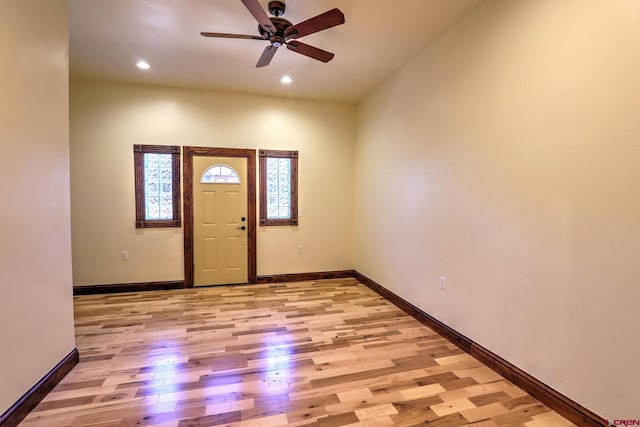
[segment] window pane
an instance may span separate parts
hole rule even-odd
[[[145,159],[145,168],[157,168],[159,165],[159,161],[158,154],[149,153],[145,153],[144,157]]]
[[[234,184],[240,184],[239,176],[235,170],[229,166],[225,165],[213,165],[206,170],[203,174],[200,182],[204,184],[207,183]]]
[[[172,154],[146,153],[144,155],[145,198],[145,220],[149,220],[172,219],[173,214],[172,185],[172,173],[171,164]],[[159,167],[168,164],[170,167]]]
[[[170,181],[172,177],[172,172],[170,168],[161,168],[160,171],[160,179],[164,181]],[[169,156],[171,155],[166,155]]]
[[[290,173],[290,159],[286,158],[282,158],[284,159],[279,159],[278,164],[279,170],[288,174]]]
[[[291,160],[288,158],[267,158],[266,164],[267,168],[266,172],[267,184],[267,218],[271,219],[278,218],[290,219],[290,199],[291,195],[289,181],[290,183]]]
[[[172,200],[172,195],[171,194],[167,195],[162,195],[160,202],[160,211],[159,215],[160,219],[171,219],[173,211]]]
[[[165,155],[160,155],[159,162],[159,166],[165,168],[171,168],[172,166],[172,160],[170,155]]]

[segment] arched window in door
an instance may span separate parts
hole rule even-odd
[[[217,164],[211,166],[204,171],[201,177],[200,184],[240,184],[239,174],[231,167],[227,165],[221,164]]]

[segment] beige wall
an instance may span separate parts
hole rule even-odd
[[[0,284],[2,291],[0,303],[0,415],[75,348],[73,322],[69,193],[68,123],[68,68],[67,41],[68,33],[67,2],[63,0],[21,0],[0,2],[0,122],[0,193],[3,199],[0,214]]]
[[[175,280],[184,278],[182,229],[135,229],[133,162],[133,144],[144,144],[299,150],[299,207],[303,212],[299,227],[259,227],[257,239],[258,275],[351,269],[353,265],[353,154],[355,138],[355,106],[223,93],[200,90],[175,89],[80,80],[73,80],[70,92],[72,222],[74,284],[80,285]],[[120,261],[120,251],[129,251],[129,261]],[[297,245],[303,245],[303,254],[297,254]]]
[[[543,0],[509,1],[491,1],[404,67],[359,106],[356,151],[356,269],[600,415],[612,418],[638,418],[639,380],[640,284],[640,2],[633,0]],[[447,290],[439,290],[439,276],[446,276]]]

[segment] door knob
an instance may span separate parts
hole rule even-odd
[[[242,231],[246,230],[246,226],[242,225],[244,226],[237,227],[238,230],[244,230]]]

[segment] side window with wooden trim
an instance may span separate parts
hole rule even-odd
[[[259,150],[260,196],[260,226],[269,226],[298,225],[298,151]]]
[[[134,145],[135,200],[136,204],[136,228],[181,227],[180,187],[180,146],[144,145]]]

